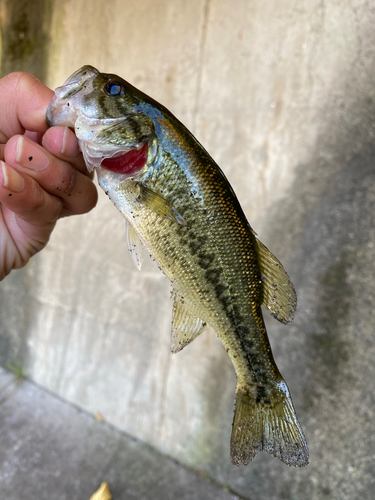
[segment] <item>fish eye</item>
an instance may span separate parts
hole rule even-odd
[[[122,88],[120,84],[118,82],[114,81],[110,81],[104,86],[104,90],[107,95],[112,96],[116,96],[120,94],[121,94]]]

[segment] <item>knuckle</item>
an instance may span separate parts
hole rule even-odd
[[[61,177],[60,184],[56,188],[60,196],[71,196],[72,193],[76,185],[77,181],[77,172],[75,168],[70,166],[66,169]]]
[[[47,198],[46,193],[42,190],[36,187],[36,186],[33,182],[32,194],[31,192],[30,201],[30,211],[37,212],[43,211],[43,210],[47,204]]]
[[[56,221],[62,209],[62,201],[58,198],[49,194],[34,184],[33,185],[32,192],[30,196],[30,201],[29,212],[33,214],[36,219],[42,224],[50,223]]]
[[[3,77],[2,82],[3,85],[11,85],[12,88],[22,88],[27,87],[34,84],[37,80],[37,78],[29,73],[21,71],[15,71]]]
[[[26,73],[21,71],[16,71],[8,74],[2,78],[1,83],[2,85],[7,84],[9,84],[18,85],[19,81],[23,78]]]
[[[65,203],[65,207],[66,211],[69,215],[75,215],[88,213],[90,211],[96,206],[98,199],[98,195],[97,190],[95,186],[92,182],[87,179],[87,184],[82,185],[78,188],[74,194],[74,197]]]
[[[86,203],[86,208],[85,213],[90,211],[96,206],[98,199],[98,193],[96,188],[94,184],[92,183],[91,182],[91,187],[90,194],[91,195],[87,196]]]

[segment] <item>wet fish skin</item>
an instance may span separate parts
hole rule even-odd
[[[262,315],[261,304],[265,305],[274,317],[285,324],[292,320],[296,304],[295,290],[281,264],[256,237],[245,216],[234,192],[220,168],[189,131],[166,108],[144,94],[116,75],[99,73],[94,67],[85,66],[69,78],[64,86],[56,90],[56,96],[50,105],[47,115],[50,124],[74,126],[88,167],[97,167],[99,183],[128,222],[129,246],[138,256],[140,243],[146,246],[172,284],[174,297],[171,351],[177,352],[193,340],[209,326],[213,327],[223,343],[233,363],[237,377],[235,409],[231,441],[231,460],[236,465],[246,465],[263,449],[289,465],[304,466],[309,462],[307,445],[296,415],[288,389],[274,361]],[[99,166],[104,158],[120,152],[139,150],[144,144],[148,145],[147,164],[132,174],[115,172]],[[117,92],[120,87],[122,91],[115,95],[108,95],[108,90]]]

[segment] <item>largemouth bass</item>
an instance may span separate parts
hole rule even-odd
[[[261,451],[266,451],[291,466],[306,466],[308,462],[308,448],[294,409],[289,390],[274,361],[261,310],[262,303],[275,318],[283,323],[291,322],[296,306],[295,291],[282,265],[257,238],[247,220],[232,188],[216,163],[189,131],[164,107],[116,75],[102,73],[90,66],[83,66],[56,90],[47,112],[47,120],[50,125],[65,125],[74,128],[89,171],[96,168],[99,183],[127,221],[128,244],[137,267],[141,265],[141,247],[145,246],[172,283],[174,296],[171,350],[176,353],[191,342],[209,326],[213,327],[224,345],[236,371],[237,381],[235,408],[230,447],[232,464],[245,466]]]

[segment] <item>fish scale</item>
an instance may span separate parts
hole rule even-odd
[[[288,388],[274,361],[262,314],[261,304],[279,321],[286,324],[292,320],[296,304],[295,291],[282,265],[257,238],[246,218],[231,186],[217,164],[184,125],[164,107],[116,75],[102,73],[90,66],[85,66],[72,75],[57,91],[46,113],[49,125],[65,125],[74,127],[88,168],[97,170],[99,183],[127,221],[129,249],[137,266],[141,263],[141,247],[145,246],[172,284],[174,297],[171,345],[172,352],[178,352],[210,326],[216,331],[233,363],[237,378],[234,415],[230,447],[233,465],[246,465],[261,451],[266,451],[291,466],[305,466],[308,462],[307,444],[295,412]],[[137,158],[133,165],[129,158]]]

